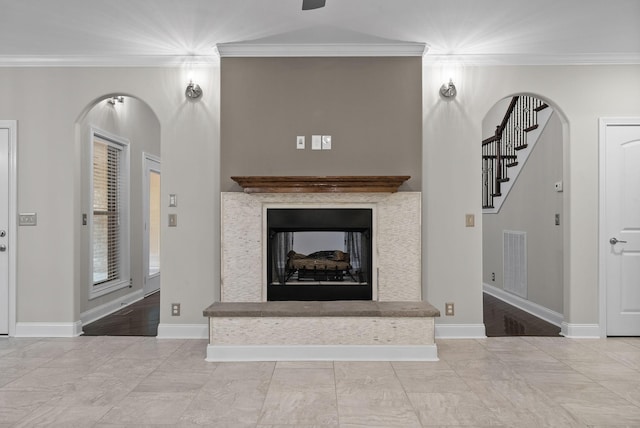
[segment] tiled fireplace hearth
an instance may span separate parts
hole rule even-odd
[[[437,351],[434,340],[434,316],[439,316],[438,311],[422,300],[421,265],[421,194],[417,192],[395,192],[389,187],[345,187],[344,181],[336,191],[336,177],[330,177],[325,188],[316,178],[310,187],[292,187],[286,188],[270,185],[268,191],[246,187],[244,192],[224,192],[221,196],[221,301],[206,310],[204,315],[210,317],[210,341],[207,354],[207,360],[309,360],[316,359],[437,360]],[[275,283],[267,268],[270,242],[267,214],[270,209],[370,210],[371,216],[370,245],[370,299],[368,303],[355,301],[326,303],[310,302],[305,313],[304,301],[268,302],[268,280],[276,287],[293,287],[297,285]],[[361,280],[350,272],[346,272],[358,284]],[[332,286],[339,287],[342,282],[334,282]],[[246,308],[238,303],[251,303]]]

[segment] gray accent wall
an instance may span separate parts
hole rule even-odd
[[[418,57],[364,58],[221,58],[221,154],[220,177],[223,191],[242,190],[228,177],[248,175],[320,175],[411,175],[410,179],[400,190],[419,191],[421,187],[422,113],[422,59]],[[332,150],[311,150],[311,135],[332,135]],[[296,150],[297,135],[306,136],[306,149]]]

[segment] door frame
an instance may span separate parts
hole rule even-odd
[[[607,127],[612,126],[622,126],[626,125],[635,126],[640,126],[640,117],[608,117],[599,119],[599,222],[598,238],[599,270],[598,278],[599,286],[599,311],[600,337],[607,337],[607,327],[606,322],[607,316],[607,303],[606,298],[607,294],[606,269],[606,265],[607,253],[610,246],[607,240],[607,223],[605,202],[606,198],[606,135]]]
[[[159,157],[143,151],[142,156],[142,180],[143,184],[142,188],[143,202],[143,216],[142,220],[143,224],[143,247],[143,293],[146,298],[147,292],[146,287],[147,287],[149,267],[149,232],[145,226],[150,213],[149,200],[149,195],[148,191],[150,182],[147,172],[152,169],[149,164],[150,161],[159,164],[159,169],[158,171],[161,175],[161,161]],[[161,275],[160,271],[157,275]],[[148,294],[152,294],[154,291]]]
[[[16,326],[16,304],[17,300],[16,296],[17,290],[17,217],[17,130],[18,128],[16,120],[0,120],[0,128],[4,128],[9,130],[9,150],[8,167],[9,171],[8,208],[8,246],[9,250],[8,259],[8,307],[9,327],[8,336],[15,336]]]

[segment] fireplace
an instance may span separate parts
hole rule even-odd
[[[295,300],[372,300],[372,210],[365,208],[268,208],[267,213],[266,267],[267,287],[267,301]]]

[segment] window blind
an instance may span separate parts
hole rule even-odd
[[[120,219],[122,204],[121,198],[122,190],[121,172],[122,158],[122,149],[115,145],[105,141],[95,140],[93,148],[93,281],[95,285],[121,279],[121,228]]]

